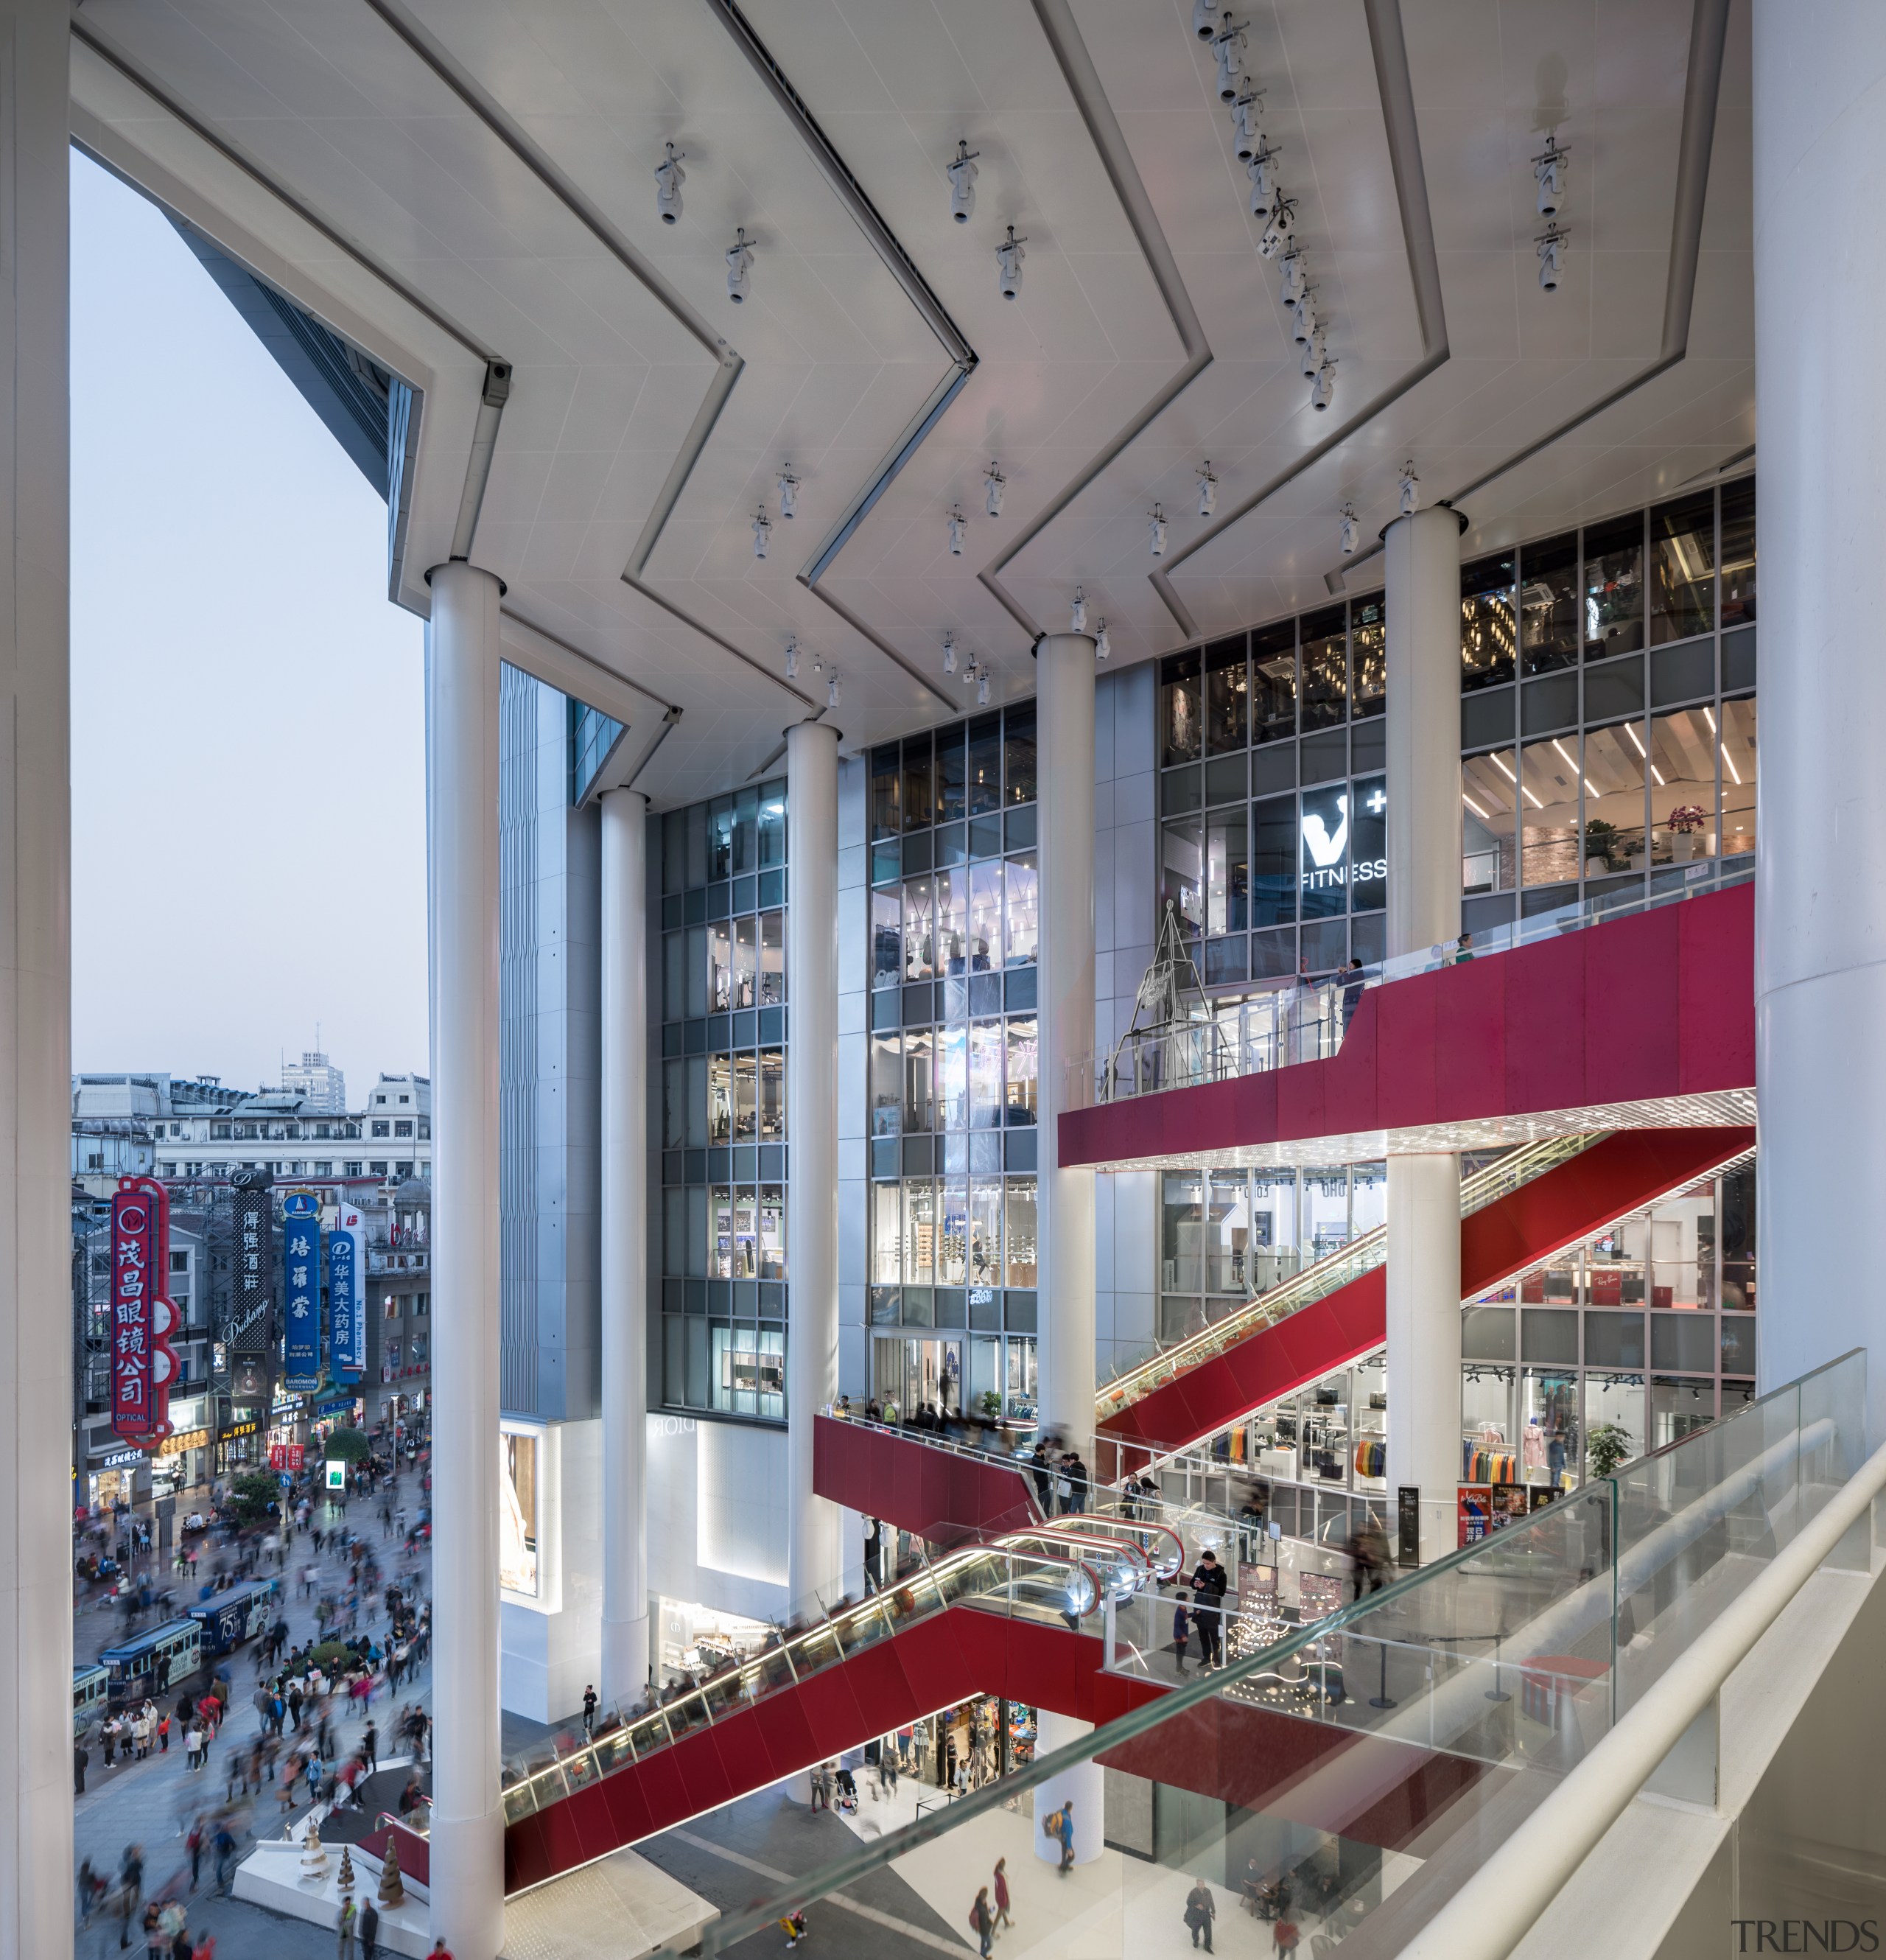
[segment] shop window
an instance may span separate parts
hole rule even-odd
[[[1038,884],[1036,855],[1031,851],[1007,859],[1004,880],[1003,965],[1011,967],[1034,964],[1037,956],[1038,918]]]
[[[972,816],[999,810],[1001,800],[1001,718],[999,713],[975,717],[968,724],[967,813]]]
[[[1160,920],[1169,906],[1176,915],[1182,931],[1197,937],[1203,925],[1204,907],[1202,819],[1192,817],[1164,823],[1161,837]]]
[[[901,758],[897,743],[882,745],[871,752],[870,801],[871,835],[873,841],[896,837],[902,829]]]
[[[972,864],[968,871],[968,927],[966,963],[968,971],[976,974],[1000,968],[1001,962],[1003,914],[1003,867],[1000,860]]]
[[[1252,806],[1249,858],[1252,924],[1260,927],[1287,923],[1296,919],[1299,880],[1298,826],[1295,795],[1286,795],[1261,800]],[[1275,971],[1294,971],[1294,959]]]
[[[1202,1290],[1204,1226],[1204,1173],[1201,1171],[1168,1172],[1162,1175],[1161,1241],[1161,1287],[1162,1293],[1196,1295]]]
[[[1744,1314],[1725,1313],[1720,1322],[1720,1351],[1722,1373],[1725,1376],[1753,1376],[1756,1371],[1756,1322],[1754,1316]]]
[[[937,1100],[943,1129],[959,1132],[968,1128],[968,1035],[966,1028],[959,1023],[937,1030]]]
[[[1461,766],[1463,814],[1462,892],[1471,894],[1512,892],[1517,883],[1516,809],[1520,800],[1515,751],[1505,749],[1464,759]]]
[[[1385,711],[1385,598],[1380,596],[1351,602],[1352,718],[1359,718],[1380,714]]]
[[[1584,536],[1583,629],[1585,658],[1589,662],[1640,649],[1644,644],[1642,517],[1635,513],[1606,524],[1587,527]]]
[[[966,812],[966,724],[960,723],[936,733],[934,772],[936,821],[940,823],[961,821]]]
[[[1204,931],[1211,936],[1243,931],[1248,927],[1249,874],[1246,809],[1241,804],[1235,809],[1213,813],[1205,822],[1204,829]]]
[[[1515,613],[1515,555],[1510,551],[1461,568],[1462,692],[1469,692],[1512,681],[1515,673],[1518,634]]]
[[[722,1054],[708,1057],[708,1139],[711,1147],[726,1146],[732,1141],[733,1120],[733,1080],[730,1055]]]
[[[1003,1024],[1000,1020],[979,1020],[971,1024],[968,1043],[969,1127],[977,1130],[999,1128],[1003,1118],[1002,1080],[1003,1039]]]
[[[1578,1378],[1576,1373],[1528,1367],[1522,1374],[1519,1445],[1521,1481],[1555,1490],[1569,1489],[1576,1482],[1582,1457],[1582,1412]]]
[[[1387,892],[1386,832],[1387,796],[1385,777],[1360,778],[1353,784],[1350,813],[1350,898],[1352,908],[1360,912],[1385,906]]]
[[[901,1039],[898,1032],[873,1033],[869,1038],[869,1071],[871,1134],[875,1136],[894,1136],[899,1133],[902,1105]]]
[[[759,1137],[762,1143],[775,1143],[784,1141],[787,1133],[784,1056],[782,1048],[760,1050],[758,1058]]]
[[[768,1281],[785,1281],[789,1277],[786,1233],[785,1191],[781,1185],[771,1184],[759,1186],[755,1224],[760,1279]]]
[[[1722,854],[1725,857],[1752,851],[1755,848],[1757,756],[1756,702],[1753,696],[1722,703],[1720,728],[1721,790],[1722,809]]]
[[[1221,754],[1244,748],[1248,744],[1249,692],[1245,636],[1217,641],[1205,650],[1204,661],[1206,752],[1210,754]]]
[[[1339,724],[1347,718],[1348,696],[1346,619],[1341,606],[1305,616],[1302,622],[1302,726],[1304,731]]]
[[[901,1281],[900,1255],[902,1188],[897,1183],[888,1182],[870,1185],[869,1199],[870,1223],[870,1276],[873,1286],[895,1287]]]
[[[1715,1421],[1715,1381],[1659,1376],[1652,1376],[1649,1397],[1649,1432],[1646,1449],[1656,1449],[1681,1440]]]
[[[1528,677],[1574,665],[1579,657],[1580,605],[1578,589],[1578,542],[1576,533],[1522,548],[1519,557],[1519,600],[1522,672]]]
[[[762,870],[777,867],[785,864],[787,784],[784,779],[777,779],[761,785],[758,793],[758,831],[759,864]]]
[[[758,792],[751,788],[737,792],[734,798],[731,870],[733,875],[743,875],[756,870],[758,861],[757,826],[758,812]]]
[[[1462,1369],[1461,1421],[1463,1442],[1461,1481],[1472,1484],[1515,1484],[1522,1481],[1514,1412],[1516,1371],[1511,1368],[1468,1363]]]
[[[1034,803],[1037,794],[1037,756],[1036,710],[1032,702],[1006,710],[1004,716],[1004,802],[1010,805]]]
[[[872,956],[870,985],[875,988],[897,983],[903,976],[901,896],[898,888],[876,888],[870,892]]]
[[[1525,885],[1540,886],[1578,877],[1581,867],[1579,781],[1574,747],[1560,737],[1527,744],[1521,756],[1520,852],[1522,878]]]
[[[905,738],[902,743],[902,819],[904,830],[913,830],[928,827],[934,820],[934,792],[931,735],[927,733]]]
[[[1034,1125],[1037,1117],[1038,1051],[1037,1022],[1032,1016],[1011,1016],[1004,1024],[1007,1052],[1005,1121],[1008,1125]]]
[[[986,1292],[1002,1284],[1003,1267],[1000,1240],[1002,1186],[1000,1181],[977,1180],[970,1186],[964,1284]]]
[[[1724,629],[1751,623],[1756,619],[1756,487],[1753,477],[1723,487],[1721,495],[1721,619]]]
[[[906,1132],[926,1133],[933,1128],[933,1087],[934,1036],[928,1028],[907,1029],[902,1037],[903,1124]]]
[[[1037,1185],[1035,1178],[1010,1176],[1003,1182],[1003,1244],[1005,1283],[1009,1288],[1033,1289],[1037,1283]]]
[[[937,872],[932,882],[934,943],[933,966],[936,975],[960,975],[967,970],[966,943],[968,930],[969,872],[965,867]]]
[[[1645,1381],[1641,1372],[1587,1373],[1584,1378],[1585,1441],[1587,1454],[1585,1475],[1590,1475],[1589,1454],[1599,1433],[1608,1445],[1615,1445],[1606,1452],[1620,1463],[1632,1460],[1645,1453],[1646,1430]]]
[[[782,1004],[787,997],[784,955],[785,915],[780,912],[771,912],[760,915],[759,959],[759,1003],[762,1007]]]
[[[930,979],[935,972],[931,880],[926,877],[905,880],[902,887],[902,921],[903,956],[902,977],[907,982]]]
[[[1251,717],[1253,742],[1259,744],[1292,737],[1296,733],[1297,679],[1296,622],[1290,620],[1252,634]]]
[[[1159,726],[1162,765],[1167,766],[1198,759],[1203,750],[1203,721],[1201,695],[1202,658],[1197,650],[1167,656],[1160,663]]]
[[[709,924],[705,929],[708,966],[708,1012],[717,1013],[730,1011],[732,1005],[732,936],[730,923],[722,921]]]
[[[1633,721],[1589,730],[1584,737],[1583,786],[1585,793],[1584,870],[1589,879],[1644,869],[1644,793],[1647,750],[1639,724]],[[1554,745],[1565,751],[1572,746],[1569,741]]]
[[[1650,513],[1651,581],[1650,584],[1651,641],[1653,645],[1710,633],[1715,625],[1715,498],[1711,491],[1653,508]]]
[[[1657,718],[1652,721],[1649,760],[1651,772],[1652,862],[1655,864],[1682,864],[1716,856],[1718,835],[1713,711],[1700,707]]]

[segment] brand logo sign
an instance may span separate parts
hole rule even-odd
[[[266,1357],[273,1351],[272,1306],[273,1224],[270,1174],[267,1170],[240,1169],[232,1173],[234,1200],[235,1237],[233,1307],[230,1345],[237,1356]],[[252,1377],[266,1374],[266,1367],[240,1370]]]
[[[1872,1920],[1731,1920],[1730,1923],[1738,1936],[1738,1953],[1799,1954],[1818,1952],[1840,1954],[1877,1952],[1879,1945],[1877,1921]]]
[[[111,1324],[112,1429],[120,1437],[151,1438],[167,1434],[169,1392],[177,1364],[167,1341],[177,1316],[164,1293],[168,1263],[167,1198],[161,1185],[151,1179],[123,1180],[111,1200]]]
[[[320,1233],[318,1201],[310,1193],[291,1193],[284,1201],[285,1366],[287,1385],[292,1389],[317,1386],[320,1375]]]
[[[361,1216],[356,1208],[342,1204],[337,1226],[329,1237],[329,1364],[336,1378],[358,1378],[366,1367],[366,1318],[363,1293],[366,1262]]]

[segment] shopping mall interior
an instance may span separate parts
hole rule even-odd
[[[397,1951],[714,1953],[781,1940],[1079,1956],[1356,1948],[1353,1958],[1873,1950],[1885,1900],[1885,1338],[1864,1225],[1885,1179],[1886,830],[1869,817],[1886,677],[1865,637],[1886,507],[1873,124],[1886,98],[1886,14],[1852,1],[1151,1],[643,0],[641,4],[1,0],[0,300],[13,529],[4,819],[12,1141],[5,1173],[13,1720],[0,1724],[0,1953],[74,1952],[57,1683],[72,1661],[62,1525],[70,1341],[29,1303],[68,1287],[67,171],[76,150],[161,210],[386,502],[386,600],[425,618],[432,1115],[431,1803],[354,1848],[418,1897]],[[658,1941],[629,1902],[695,1857],[736,1892]]]

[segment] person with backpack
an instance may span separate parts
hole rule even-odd
[[[1072,1801],[1065,1799],[1058,1815],[1059,1819],[1057,1833],[1061,1844],[1061,1858],[1058,1871],[1063,1876],[1072,1869],[1074,1862],[1074,1829],[1072,1815]]]
[[[986,1885],[978,1889],[968,1920],[978,1937],[981,1960],[988,1960],[991,1950],[994,1935],[994,1923],[989,1905],[988,1888]]]

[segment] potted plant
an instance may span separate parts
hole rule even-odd
[[[1609,1421],[1596,1424],[1588,1430],[1586,1440],[1588,1474],[1594,1478],[1609,1476],[1632,1456],[1630,1433],[1620,1424]]]
[[[1707,826],[1707,813],[1701,807],[1692,804],[1674,807],[1665,821],[1671,834],[1672,861],[1681,864],[1690,862],[1694,856],[1697,834]]]
[[[1617,827],[1606,819],[1594,817],[1587,822],[1585,829],[1585,870],[1586,877],[1599,876],[1624,867],[1614,854],[1617,837]]]

